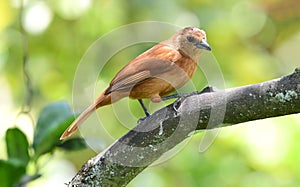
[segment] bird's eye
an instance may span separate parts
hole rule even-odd
[[[187,36],[187,40],[190,42],[194,42],[195,40],[195,38],[191,36]]]

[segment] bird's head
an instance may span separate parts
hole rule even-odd
[[[198,29],[200,28],[192,27],[187,27],[177,32],[172,38],[172,42],[174,46],[176,48],[192,58],[196,60],[197,60],[202,50],[206,50],[211,51],[211,48],[207,42],[206,34],[205,31]]]

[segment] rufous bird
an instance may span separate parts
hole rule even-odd
[[[211,50],[207,40],[205,31],[199,29],[194,27],[187,27],[181,30],[180,30],[168,39],[157,44],[131,61],[117,73],[106,90],[96,99],[94,103],[84,110],[64,132],[60,139],[64,139],[72,135],[77,130],[79,125],[93,112],[98,108],[115,102],[123,98],[128,96],[133,99],[138,99],[144,110],[146,116],[150,116],[142,100],[146,98],[150,98],[152,102],[162,102],[162,96],[168,95],[181,87],[189,81],[197,69],[197,64],[202,50]]]

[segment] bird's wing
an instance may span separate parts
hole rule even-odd
[[[180,53],[174,50],[173,53],[178,53],[171,58],[167,56],[170,52],[170,50],[169,49],[168,53],[164,59],[168,60],[164,60],[156,58],[142,58],[137,60],[132,63],[127,64],[124,68],[120,70],[113,80],[111,81],[110,85],[104,94],[108,94],[114,91],[129,91],[133,86],[142,82],[152,77],[156,77],[163,73],[171,70],[175,68],[176,64],[173,63],[181,57]]]

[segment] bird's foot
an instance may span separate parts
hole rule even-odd
[[[141,123],[142,122],[149,117],[147,116],[139,119],[138,119],[137,123]]]
[[[191,93],[179,93],[175,94],[162,97],[161,99],[164,101],[171,99],[175,99],[176,97],[177,100],[183,98],[187,97],[196,93],[198,92],[193,92]]]
[[[162,99],[163,101],[176,98],[178,99],[173,103],[173,109],[177,112],[181,104],[182,100],[183,100],[188,97],[193,95],[207,93],[214,92],[215,90],[216,89],[210,86],[208,86],[206,87],[201,91],[197,91],[189,93],[179,93],[175,94],[162,97]]]
[[[189,93],[177,93],[175,94],[162,97],[161,99],[164,101],[171,99],[177,98],[178,99],[186,98],[187,97],[198,94],[207,93],[214,92],[215,90],[216,89],[210,86],[208,86],[206,87],[202,90],[200,91],[196,91]]]
[[[183,99],[183,97],[178,98],[172,105],[173,109],[176,113],[177,113],[181,104],[181,103]]]
[[[208,86],[206,87],[202,90],[199,92],[197,92],[197,94],[208,93],[215,92],[216,90],[217,89],[211,86]]]

